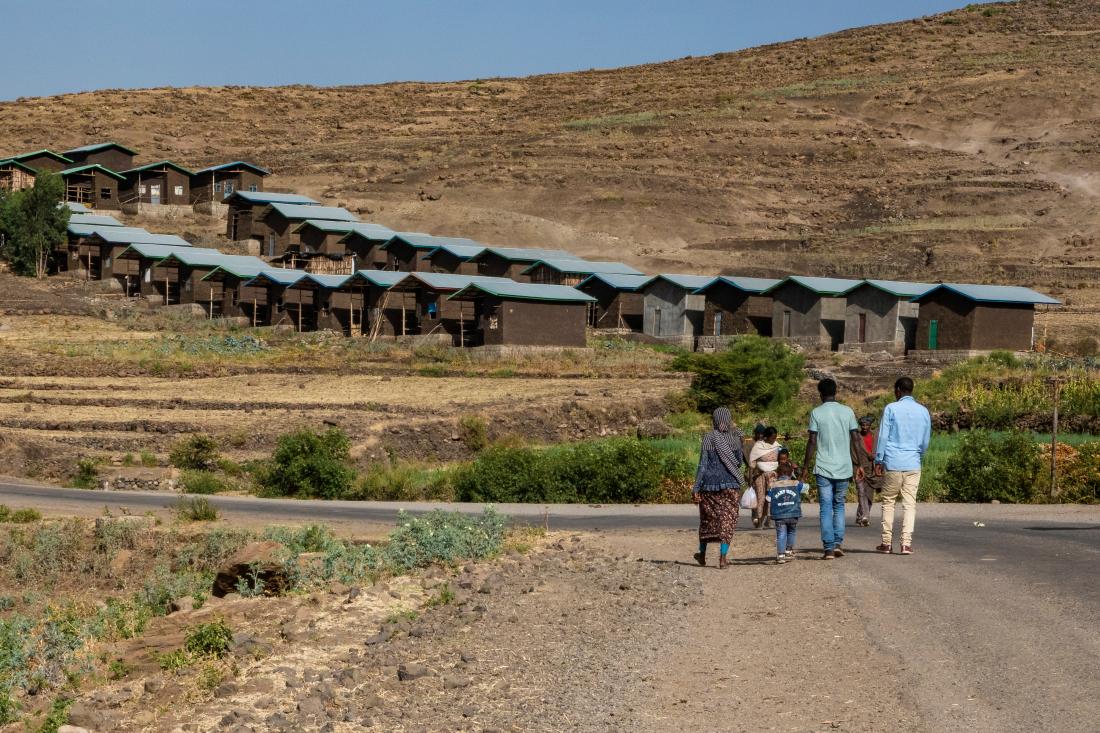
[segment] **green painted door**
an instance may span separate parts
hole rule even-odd
[[[929,321],[928,344],[928,350],[938,350],[938,320],[933,319]]]

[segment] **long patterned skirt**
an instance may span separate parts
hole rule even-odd
[[[700,517],[699,534],[699,541],[708,543],[713,542],[730,543],[735,530],[739,515],[739,492],[736,488],[719,491],[703,491],[699,493],[701,498],[699,506]]]

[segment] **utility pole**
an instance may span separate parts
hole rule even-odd
[[[1062,380],[1056,377],[1052,379],[1053,391],[1053,405],[1052,428],[1050,470],[1050,493],[1049,498],[1054,501],[1057,491],[1057,440],[1059,424],[1059,406],[1060,392]]]

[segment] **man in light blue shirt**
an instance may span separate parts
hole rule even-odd
[[[885,477],[882,493],[882,528],[881,543],[875,550],[888,554],[892,552],[892,542],[895,504],[900,493],[902,501],[902,524],[901,555],[912,555],[912,538],[915,522],[917,492],[920,480],[923,457],[928,447],[931,434],[931,419],[928,410],[913,399],[914,384],[912,379],[903,376],[895,382],[895,401],[885,408],[880,426],[875,454],[875,474]]]

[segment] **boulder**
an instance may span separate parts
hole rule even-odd
[[[254,577],[262,584],[262,595],[281,595],[290,588],[290,580],[286,564],[286,549],[280,543],[273,541],[252,542],[237,552],[219,569],[210,593],[216,597],[224,597],[236,591],[241,578],[250,583]]]
[[[674,434],[675,430],[663,420],[659,418],[654,418],[641,422],[637,427],[637,434],[639,438],[663,438],[668,437]]]

